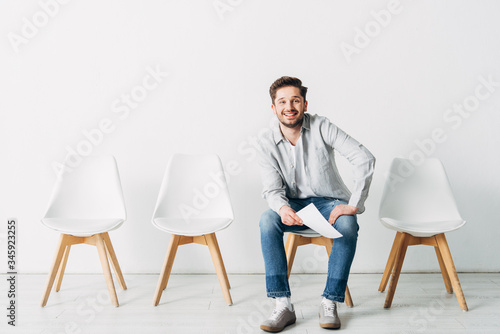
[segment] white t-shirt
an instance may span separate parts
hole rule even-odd
[[[295,169],[295,173],[297,185],[297,198],[303,198],[315,197],[318,196],[314,193],[309,184],[309,177],[306,175],[304,163],[303,153],[302,134],[298,140],[295,146],[288,142],[291,148],[292,154],[295,162],[293,168]]]

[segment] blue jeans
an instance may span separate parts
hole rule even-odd
[[[282,223],[281,218],[277,213],[270,209],[262,214],[260,222],[261,240],[262,251],[265,263],[267,297],[291,297],[287,272],[287,263],[283,240],[284,232],[292,232],[307,229],[305,225],[298,225],[288,226]],[[339,217],[332,226],[344,236],[334,240],[332,249],[328,264],[328,271],[326,285],[322,296],[328,299],[344,303],[345,292],[350,269],[355,252],[359,227],[357,223],[356,215],[344,215]],[[323,216],[328,220],[331,212],[337,204],[348,204],[344,201],[330,198],[315,197],[303,199],[288,199],[292,210],[298,211],[313,202]]]

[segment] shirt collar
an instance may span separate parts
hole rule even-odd
[[[283,136],[281,132],[279,124],[280,124],[278,120],[276,119],[273,130],[273,138],[276,145],[281,141],[284,140]],[[310,128],[310,116],[308,113],[304,113],[303,123],[302,124],[301,129],[301,133],[305,130],[303,129],[309,130]]]

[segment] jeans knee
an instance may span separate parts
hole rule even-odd
[[[357,223],[357,220],[355,216],[344,215],[339,217],[335,223],[334,227],[343,235],[342,239],[346,239],[357,240],[359,227]]]
[[[260,227],[261,233],[265,234],[269,233],[273,231],[276,231],[278,226],[281,221],[281,217],[275,212],[273,210],[269,209],[262,214],[259,225]]]

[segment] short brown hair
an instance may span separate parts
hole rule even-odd
[[[270,88],[269,91],[272,101],[273,105],[276,97],[276,94],[277,90],[283,87],[290,86],[296,87],[300,89],[300,93],[304,100],[305,101],[306,101],[307,87],[303,86],[301,80],[295,77],[286,76],[282,76],[273,83]]]

